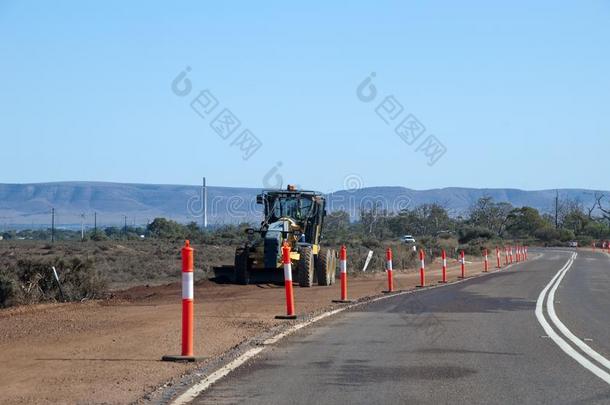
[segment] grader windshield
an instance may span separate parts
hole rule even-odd
[[[317,205],[313,203],[315,196],[311,195],[289,194],[277,194],[279,195],[268,194],[267,196],[265,217],[267,218],[267,222],[273,222],[281,218],[289,217],[297,221],[296,222],[305,220],[315,215]]]

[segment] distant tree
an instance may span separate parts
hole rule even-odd
[[[417,217],[420,224],[420,233],[428,235],[436,235],[441,231],[453,230],[451,229],[454,228],[454,223],[449,216],[445,208],[438,204],[434,203],[430,204],[424,204],[418,207],[415,211]]]
[[[583,234],[584,229],[591,220],[589,218],[587,214],[577,207],[574,207],[563,217],[561,227],[565,229],[571,230],[576,235]]]
[[[360,223],[364,234],[381,238],[387,233],[387,220],[390,216],[390,215],[380,202],[375,201],[371,208],[362,208],[360,211]]]
[[[170,239],[185,238],[188,232],[186,227],[180,224],[175,221],[162,218],[156,218],[148,225],[147,229],[148,233],[153,237],[165,239]]]
[[[489,228],[466,225],[460,228],[458,232],[459,243],[464,244],[477,240],[487,240],[493,238],[494,234]]]
[[[453,231],[456,226],[456,220],[451,218],[445,208],[439,204],[434,203],[430,204],[423,204],[411,210],[403,210],[397,215],[389,219],[388,226],[390,233],[394,236],[406,234],[412,234],[418,236],[435,236],[442,231]]]
[[[596,199],[597,208],[599,209],[602,214],[602,217],[607,223],[610,227],[610,207],[605,207],[604,203],[604,199],[606,199],[606,198],[605,194],[601,193],[596,193],[595,197]]]
[[[348,212],[342,211],[335,211],[326,215],[323,231],[324,238],[329,241],[338,241],[342,239],[345,240],[348,235],[350,228],[350,217]]]
[[[489,229],[495,234],[501,236],[505,229],[509,215],[514,208],[511,204],[504,202],[497,203],[493,201],[493,198],[489,196],[478,198],[480,199],[471,206],[469,214],[469,221],[472,225]]]
[[[522,208],[513,209],[508,216],[506,230],[511,233],[514,237],[525,238],[534,236],[537,231],[545,227],[546,224],[539,212],[535,208],[529,207],[520,207]]]
[[[533,236],[537,239],[546,243],[554,242],[555,241],[559,241],[561,237],[561,231],[553,226],[555,225],[550,225],[547,223],[542,227],[535,231]]]

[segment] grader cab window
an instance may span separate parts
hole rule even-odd
[[[284,217],[288,217],[292,218],[301,219],[301,210],[299,204],[299,200],[292,197],[278,197],[271,201],[270,208],[269,216],[271,221]]]
[[[312,199],[304,197],[291,195],[292,196],[277,196],[269,201],[267,216],[268,220],[271,222],[283,217],[293,218],[297,220],[304,220],[316,215],[316,205]]]

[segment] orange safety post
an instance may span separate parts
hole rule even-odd
[[[443,249],[441,254],[442,258],[442,281],[441,279],[440,283],[447,283],[446,272],[447,274],[447,260],[446,251]]]
[[[521,252],[520,250],[521,257],[521,261],[524,262],[525,260],[525,250],[522,245],[521,248]]]
[[[461,277],[459,278],[465,278],[465,253],[463,249],[460,254],[461,270]]]
[[[394,291],[393,286],[393,265],[392,261],[393,259],[392,252],[391,248],[387,248],[386,253],[386,269],[387,275],[388,289],[383,293],[390,293]]]
[[[423,249],[420,249],[419,253],[420,265],[420,285],[417,287],[425,287],[426,283],[425,282],[425,253]]]
[[[192,362],[197,360],[193,353],[194,307],[194,249],[190,247],[190,241],[186,240],[184,246],[181,251],[182,261],[182,352],[181,356],[175,355],[162,356],[162,361],[169,361]]]
[[[294,303],[293,283],[292,276],[292,269],[290,253],[291,250],[289,245],[285,242],[282,247],[282,261],[284,269],[284,282],[285,286],[286,306],[286,315],[280,315],[276,316],[276,319],[296,319]]]
[[[520,246],[519,249],[519,258],[520,262],[524,261],[523,246]]]
[[[339,262],[340,272],[340,276],[341,298],[338,300],[334,300],[331,302],[342,303],[348,303],[353,301],[347,299],[347,253],[345,245],[343,245],[340,250],[340,258]]]
[[[519,246],[519,261],[524,261],[525,259],[523,252],[523,246]]]
[[[488,272],[489,268],[488,259],[488,252],[487,248],[485,248],[484,253],[484,272]]]

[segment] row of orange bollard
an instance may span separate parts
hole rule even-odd
[[[504,255],[505,259],[504,262],[505,266],[506,266],[515,262],[522,262],[528,259],[528,246],[518,246],[514,247],[512,246],[508,246],[504,248]],[[499,247],[496,247],[497,268],[501,268],[501,251]]]
[[[600,249],[601,251],[610,254],[610,241],[600,241]],[[592,248],[593,252],[596,252],[597,248],[597,244],[596,241],[593,241],[592,244]]]
[[[193,350],[194,310],[194,250],[190,245],[188,239],[181,251],[182,261],[182,351],[181,355],[162,356],[163,361],[196,361]],[[294,300],[290,247],[285,243],[282,248],[282,260],[284,272],[284,280],[286,300],[286,315],[277,316],[276,319],[296,319]],[[343,303],[353,302],[348,299],[347,288],[347,248],[342,245],[339,256],[340,282],[340,299],[332,302]],[[387,273],[388,289],[382,292],[387,293],[394,292],[392,251],[390,247],[386,251],[385,269]],[[419,249],[420,267],[420,287],[426,287],[425,266],[425,250]],[[438,283],[447,283],[447,256],[444,248],[441,255],[442,261],[442,279]],[[527,246],[518,246],[515,253],[517,262],[527,260]],[[466,278],[466,266],[465,253],[462,249],[459,260],[461,267],[460,279]],[[513,262],[513,246],[505,248],[505,256],[506,264]],[[488,252],[486,248],[483,253],[484,259],[484,273],[489,271]],[[500,249],[496,246],[496,253],[497,269],[501,268]]]

